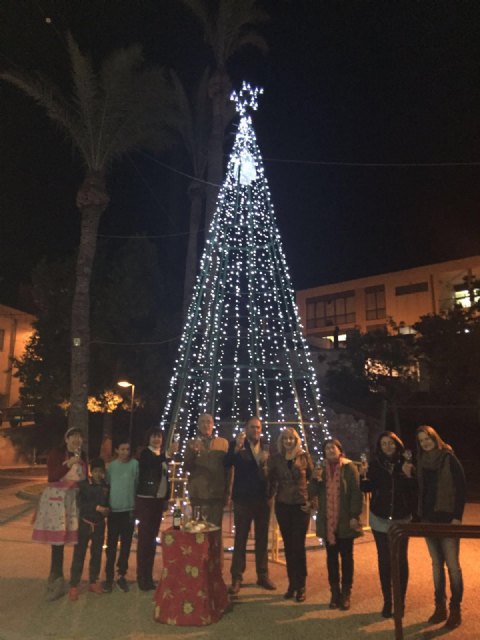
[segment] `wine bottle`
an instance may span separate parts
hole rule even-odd
[[[173,528],[177,530],[181,529],[182,516],[182,512],[179,499],[176,499],[175,505],[173,511]]]

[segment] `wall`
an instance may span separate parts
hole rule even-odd
[[[0,342],[0,408],[4,408],[14,405],[19,399],[20,381],[12,375],[11,362],[11,357],[20,358],[24,352],[26,344],[33,332],[32,324],[35,320],[34,316],[13,308],[4,305],[0,305],[0,331],[3,331],[3,347]]]

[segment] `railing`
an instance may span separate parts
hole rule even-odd
[[[388,531],[388,536],[390,544],[390,552],[392,571],[393,594],[394,606],[395,640],[404,640],[402,620],[403,614],[403,606],[400,581],[400,557],[399,550],[402,539],[406,537],[424,537],[437,538],[441,537],[454,538],[480,538],[480,525],[462,525],[442,524],[420,523],[410,523],[404,524],[396,523],[391,526]]]

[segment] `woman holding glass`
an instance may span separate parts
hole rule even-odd
[[[155,589],[155,584],[152,577],[154,561],[156,552],[156,542],[163,514],[168,505],[169,493],[168,468],[167,460],[178,448],[178,444],[174,442],[167,453],[162,452],[163,434],[161,428],[155,427],[148,430],[146,437],[147,446],[139,456],[139,475],[135,508],[135,513],[138,520],[137,558],[137,580],[140,590],[146,591]]]
[[[303,602],[306,597],[305,587],[307,574],[305,540],[310,519],[311,507],[308,497],[308,484],[312,475],[313,467],[310,456],[302,449],[300,437],[295,428],[284,428],[280,434],[277,444],[277,452],[270,456],[268,463],[269,479],[276,494],[275,512],[284,543],[288,580],[288,588],[284,596],[287,599],[295,597],[297,602]]]
[[[324,441],[323,446],[324,462],[315,468],[310,485],[311,495],[317,496],[319,505],[316,522],[317,537],[325,539],[328,577],[331,591],[330,609],[350,610],[350,600],[354,571],[353,544],[354,538],[363,534],[360,519],[362,508],[362,495],[359,484],[359,475],[355,464],[344,456],[342,444],[334,437]],[[341,571],[339,560],[341,560]]]
[[[376,445],[374,457],[369,465],[365,460],[361,465],[361,487],[362,491],[371,493],[369,522],[373,533],[377,551],[379,575],[384,602],[382,612],[383,617],[388,618],[392,616],[392,592],[390,550],[387,532],[392,523],[399,522],[409,522],[412,518],[416,481],[413,477],[413,466],[411,462],[411,452],[406,452],[403,443],[397,435],[390,431],[384,431],[379,435]],[[408,579],[408,560],[407,556],[408,538],[403,537],[400,547],[400,575],[402,602],[404,602]]]
[[[444,442],[433,427],[424,425],[416,430],[418,458],[417,456],[417,470],[419,490],[419,515],[422,522],[460,524],[463,516],[466,488],[463,467],[455,455],[451,446]],[[426,542],[432,561],[434,585],[435,609],[428,622],[433,624],[447,619],[446,629],[453,629],[461,625],[461,604],[463,593],[463,581],[459,558],[459,538],[426,537]],[[445,564],[448,570],[451,591],[450,610],[447,618],[446,597]]]

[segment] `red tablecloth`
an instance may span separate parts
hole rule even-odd
[[[195,626],[206,625],[219,621],[229,602],[226,588],[221,571],[220,548],[220,536],[218,531],[199,533],[190,533],[170,528],[162,532],[162,546],[163,566],[162,577],[155,594],[155,620],[162,623],[186,626]]]

